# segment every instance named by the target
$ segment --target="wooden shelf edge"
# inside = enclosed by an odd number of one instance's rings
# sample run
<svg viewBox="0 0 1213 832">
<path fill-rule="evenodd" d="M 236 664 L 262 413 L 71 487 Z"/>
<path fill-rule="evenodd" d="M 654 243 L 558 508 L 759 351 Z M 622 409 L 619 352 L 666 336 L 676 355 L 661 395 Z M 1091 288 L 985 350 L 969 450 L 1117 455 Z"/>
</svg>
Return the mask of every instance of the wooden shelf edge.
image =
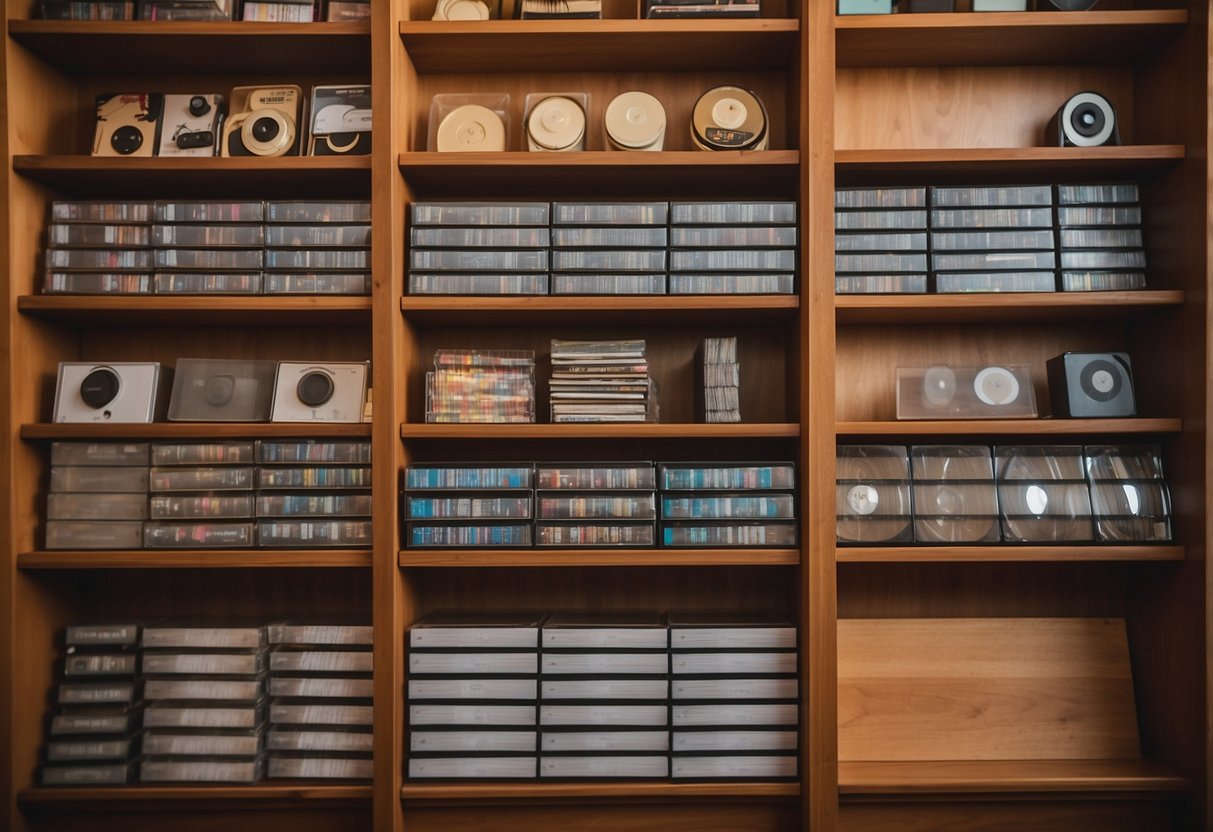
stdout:
<svg viewBox="0 0 1213 832">
<path fill-rule="evenodd" d="M 838 765 L 840 795 L 909 795 L 1060 792 L 1071 793 L 1116 792 L 1179 793 L 1191 789 L 1190 781 L 1170 769 L 1142 760 L 1045 760 L 1041 761 L 1021 760 L 1003 761 L 974 760 L 970 761 L 938 761 L 874 762 L 840 761 Z"/>
<path fill-rule="evenodd" d="M 548 21 L 522 20 L 498 20 L 466 22 L 422 20 L 405 20 L 400 22 L 399 30 L 402 37 L 482 37 L 486 39 L 524 35 L 539 35 L 559 38 L 571 35 L 587 35 L 601 38 L 613 35 L 625 35 L 631 37 L 666 37 L 672 34 L 693 36 L 700 33 L 761 34 L 799 33 L 799 20 L 795 18 L 755 18 L 737 20 L 681 20 L 615 19 Z"/>
<path fill-rule="evenodd" d="M 800 155 L 797 150 L 772 150 L 768 151 L 719 151 L 710 153 L 699 151 L 666 151 L 651 153 L 634 153 L 603 151 L 586 151 L 575 153 L 531 153 L 518 151 L 446 153 L 419 151 L 401 152 L 398 165 L 402 168 L 465 168 L 469 166 L 481 166 L 499 168 L 573 168 L 596 167 L 620 168 L 699 167 L 792 166 L 799 165 Z"/>
<path fill-rule="evenodd" d="M 736 799 L 748 800 L 754 799 L 795 800 L 800 797 L 800 784 L 795 782 L 715 782 L 679 783 L 663 782 L 555 783 L 538 781 L 512 783 L 439 783 L 405 782 L 401 794 L 403 801 L 531 800 L 542 799 L 599 800 L 607 798 L 625 801 L 632 799 L 640 801 L 663 800 L 694 800 L 715 802 Z"/>
<path fill-rule="evenodd" d="M 1009 27 L 1043 29 L 1074 27 L 1089 28 L 1140 26 L 1185 26 L 1188 21 L 1187 9 L 1159 9 L 1155 10 L 1130 10 L 1040 13 L 1036 12 L 1007 12 L 972 14 L 941 13 L 935 14 L 857 15 L 836 15 L 834 28 L 839 32 L 857 31 L 947 29 L 957 31 L 984 30 L 1004 30 Z"/>
<path fill-rule="evenodd" d="M 655 310 L 687 311 L 706 310 L 794 310 L 799 308 L 799 297 L 794 295 L 696 295 L 574 296 L 570 295 L 504 296 L 438 296 L 406 295 L 401 298 L 401 310 L 407 314 L 438 312 L 469 312 L 473 311 L 509 313 L 520 312 L 541 312 L 559 314 L 569 311 L 598 311 L 616 313 L 621 312 Z"/>
<path fill-rule="evenodd" d="M 836 167 L 842 168 L 872 165 L 957 165 L 991 163 L 1048 163 L 1089 166 L 1112 162 L 1131 163 L 1181 162 L 1187 154 L 1184 145 L 1127 145 L 1084 148 L 1042 147 L 984 148 L 838 149 L 835 154 Z"/>
<path fill-rule="evenodd" d="M 795 566 L 800 564 L 800 551 L 796 549 L 685 549 L 660 548 L 644 549 L 530 549 L 407 549 L 399 552 L 399 564 L 401 568 L 456 567 L 601 567 L 780 566 Z"/>
<path fill-rule="evenodd" d="M 372 425 L 367 423 L 226 423 L 183 422 L 159 422 L 148 424 L 97 424 L 37 423 L 25 424 L 20 427 L 20 437 L 25 440 L 79 440 L 156 439 L 271 438 L 303 438 L 336 437 L 359 438 L 370 437 Z"/>
<path fill-rule="evenodd" d="M 169 802 L 190 801 L 192 806 L 214 802 L 217 809 L 233 802 L 248 803 L 263 801 L 369 801 L 372 797 L 372 786 L 355 784 L 335 785 L 290 782 L 281 784 L 260 784 L 244 786 L 158 786 L 136 785 L 107 787 L 73 788 L 34 787 L 21 790 L 16 798 L 19 804 L 45 810 L 63 809 L 76 811 L 86 805 L 103 804 L 110 808 L 125 803 L 140 806 L 159 801 Z"/>
<path fill-rule="evenodd" d="M 912 563 L 1069 562 L 1179 562 L 1185 558 L 1185 547 L 1168 545 L 1152 546 L 1143 545 L 1121 546 L 1076 545 L 1070 546 L 921 546 L 861 547 L 837 546 L 835 560 L 839 563 Z"/>
<path fill-rule="evenodd" d="M 256 295 L 252 296 L 216 295 L 199 296 L 135 295 L 112 296 L 106 295 L 24 295 L 17 298 L 17 310 L 27 314 L 52 317 L 56 314 L 110 312 L 120 312 L 129 314 L 173 312 L 222 315 L 234 312 L 254 312 L 271 316 L 284 313 L 323 315 L 327 313 L 371 312 L 372 304 L 370 296 L 339 296 Z"/>
<path fill-rule="evenodd" d="M 97 157 L 80 154 L 60 154 L 56 155 L 16 155 L 12 157 L 14 172 L 32 176 L 40 171 L 71 172 L 144 172 L 171 174 L 186 172 L 195 173 L 241 173 L 341 171 L 371 170 L 371 156 L 316 156 L 176 158 L 170 157 Z"/>
<path fill-rule="evenodd" d="M 159 38 L 176 36 L 253 37 L 277 36 L 286 38 L 307 37 L 365 37 L 371 34 L 370 21 L 339 22 L 283 23 L 232 21 L 64 21 L 34 19 L 9 21 L 9 33 L 18 40 L 32 36 L 74 36 L 102 39 L 116 35 L 138 35 Z"/>
<path fill-rule="evenodd" d="M 17 566 L 20 570 L 83 569 L 175 569 L 219 568 L 228 569 L 259 568 L 370 568 L 373 560 L 371 549 L 289 550 L 266 549 L 228 550 L 148 550 L 115 551 L 97 550 L 45 550 L 25 552 L 18 555 Z"/>
<path fill-rule="evenodd" d="M 929 322 L 942 318 L 964 322 L 978 323 L 995 317 L 999 320 L 1012 320 L 1018 317 L 1037 316 L 1053 312 L 1063 316 L 1104 313 L 1111 315 L 1120 310 L 1126 311 L 1183 306 L 1186 296 L 1184 290 L 1143 290 L 1139 291 L 1097 292 L 995 293 L 898 295 L 863 295 L 851 294 L 835 295 L 834 301 L 837 321 L 841 324 L 853 323 L 914 322 Z"/>
<path fill-rule="evenodd" d="M 734 423 L 718 424 L 680 423 L 522 424 L 475 423 L 403 423 L 401 427 L 401 437 L 406 440 L 552 439 L 596 439 L 619 438 L 637 439 L 770 438 L 794 438 L 800 435 L 799 423 Z"/>
<path fill-rule="evenodd" d="M 836 421 L 836 434 L 840 437 L 873 437 L 969 435 L 974 436 L 1027 436 L 1038 437 L 1131 434 L 1160 434 L 1179 433 L 1182 429 L 1182 421 L 1176 418 L 1074 419 L 1041 418 L 1017 420 L 893 421 Z"/>
</svg>

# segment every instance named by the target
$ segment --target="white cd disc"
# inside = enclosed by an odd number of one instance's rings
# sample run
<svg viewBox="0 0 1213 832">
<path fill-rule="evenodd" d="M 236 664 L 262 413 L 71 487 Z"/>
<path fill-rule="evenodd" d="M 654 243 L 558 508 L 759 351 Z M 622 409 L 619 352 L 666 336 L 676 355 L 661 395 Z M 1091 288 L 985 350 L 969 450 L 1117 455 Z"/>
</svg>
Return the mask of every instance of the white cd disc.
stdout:
<svg viewBox="0 0 1213 832">
<path fill-rule="evenodd" d="M 501 118 L 494 111 L 479 105 L 469 104 L 458 107 L 446 116 L 440 124 L 437 133 L 437 150 L 441 152 L 505 151 L 505 128 Z"/>
<path fill-rule="evenodd" d="M 957 387 L 955 373 L 951 368 L 945 365 L 939 365 L 928 368 L 924 373 L 922 394 L 925 403 L 934 407 L 945 407 L 951 403 L 955 396 Z"/>
<path fill-rule="evenodd" d="M 527 133 L 533 149 L 539 150 L 562 151 L 580 149 L 583 145 L 586 122 L 585 113 L 577 103 L 571 99 L 559 96 L 554 96 L 540 101 L 530 112 L 527 122 Z"/>
<path fill-rule="evenodd" d="M 974 392 L 980 401 L 989 406 L 1004 406 L 1017 400 L 1019 396 L 1020 386 L 1018 381 L 1012 371 L 1003 367 L 992 366 L 981 369 L 976 375 L 973 382 Z"/>
<path fill-rule="evenodd" d="M 867 516 L 873 514 L 879 506 L 880 500 L 879 492 L 873 486 L 866 484 L 859 484 L 850 488 L 846 495 L 847 505 L 853 515 L 860 516 Z"/>
<path fill-rule="evenodd" d="M 610 142 L 621 148 L 631 150 L 661 150 L 666 126 L 666 113 L 659 100 L 650 94 L 639 91 L 628 91 L 617 96 L 610 102 L 604 114 L 604 127 Z"/>
</svg>

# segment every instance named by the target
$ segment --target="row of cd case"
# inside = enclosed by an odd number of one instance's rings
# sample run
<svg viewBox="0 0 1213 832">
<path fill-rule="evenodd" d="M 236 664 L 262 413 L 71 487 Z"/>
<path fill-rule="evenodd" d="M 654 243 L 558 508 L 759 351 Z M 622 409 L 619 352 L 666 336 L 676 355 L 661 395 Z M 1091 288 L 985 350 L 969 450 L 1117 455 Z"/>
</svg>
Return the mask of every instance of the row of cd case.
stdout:
<svg viewBox="0 0 1213 832">
<path fill-rule="evenodd" d="M 840 544 L 893 543 L 953 544 L 968 543 L 1121 543 L 1171 540 L 1170 499 L 1157 446 L 999 446 L 854 446 L 838 447 L 836 496 L 837 538 Z"/>
<path fill-rule="evenodd" d="M 745 201 L 717 202 L 708 201 L 577 202 L 415 202 L 410 205 L 410 224 L 413 228 L 425 226 L 457 226 L 472 227 L 495 226 L 545 227 L 552 226 L 632 226 L 795 225 L 797 221 L 797 203 L 789 201 Z"/>
</svg>

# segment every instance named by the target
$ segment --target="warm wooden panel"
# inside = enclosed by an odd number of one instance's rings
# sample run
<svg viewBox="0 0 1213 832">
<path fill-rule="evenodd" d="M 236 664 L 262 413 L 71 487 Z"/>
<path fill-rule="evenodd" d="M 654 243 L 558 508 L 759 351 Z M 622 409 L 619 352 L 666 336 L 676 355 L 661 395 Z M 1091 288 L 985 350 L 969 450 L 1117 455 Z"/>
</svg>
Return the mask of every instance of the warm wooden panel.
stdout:
<svg viewBox="0 0 1213 832">
<path fill-rule="evenodd" d="M 1044 126 L 1059 107 L 1078 90 L 1097 90 L 1109 98 L 1116 109 L 1122 143 L 1133 144 L 1133 97 L 1131 69 L 1124 67 L 1065 66 L 966 67 L 923 67 L 859 69 L 839 69 L 836 80 L 835 136 L 838 149 L 925 148 L 1031 148 L 1046 144 Z"/>
<path fill-rule="evenodd" d="M 17 310 L 29 316 L 54 320 L 96 323 L 99 314 L 112 324 L 214 324 L 237 326 L 354 324 L 370 322 L 371 299 L 367 297 L 281 296 L 214 296 L 210 297 L 33 295 L 18 297 Z"/>
<path fill-rule="evenodd" d="M 457 806 L 446 808 L 405 807 L 405 828 L 411 832 L 483 832 L 489 828 L 497 832 L 533 832 L 540 829 L 588 832 L 791 832 L 803 829 L 795 804 L 767 803 L 738 804 L 715 802 L 685 806 L 662 803 L 629 803 L 616 800 L 598 805 L 567 805 L 539 802 L 532 806 Z"/>
<path fill-rule="evenodd" d="M 1101 802 L 1072 800 L 1033 802 L 1011 801 L 997 802 L 922 803 L 844 802 L 838 832 L 1005 832 L 1074 832 L 1078 830 L 1098 830 L 1102 832 L 1156 832 L 1160 829 L 1183 829 L 1180 810 L 1174 802 L 1112 800 Z"/>
<path fill-rule="evenodd" d="M 250 550 L 142 550 L 120 551 L 81 551 L 53 550 L 24 552 L 17 556 L 17 567 L 22 570 L 95 568 L 114 569 L 213 568 L 367 568 L 371 566 L 371 551 L 357 549 L 293 550 L 254 549 Z"/>
<path fill-rule="evenodd" d="M 401 299 L 401 310 L 410 321 L 427 326 L 440 325 L 508 324 L 542 323 L 553 324 L 638 322 L 672 324 L 714 324 L 744 322 L 748 324 L 784 321 L 794 316 L 800 304 L 796 295 L 690 295 L 582 297 L 578 296 L 472 297 L 451 297 L 407 295 Z"/>
<path fill-rule="evenodd" d="M 1082 546 L 1007 546 L 885 546 L 863 547 L 839 546 L 835 551 L 839 563 L 927 563 L 972 562 L 976 563 L 1005 562 L 1165 562 L 1183 561 L 1184 546 Z"/>
<path fill-rule="evenodd" d="M 839 761 L 939 760 L 1133 759 L 1140 755 L 1127 641 L 1123 619 L 855 619 L 839 621 Z"/>
<path fill-rule="evenodd" d="M 1100 10 L 1050 13 L 914 14 L 839 16 L 836 21 L 838 65 L 842 67 L 1053 64 L 1064 58 L 1065 63 L 1096 64 L 1141 61 L 1178 36 L 1189 20 L 1185 9 L 1164 9 L 1104 11 Z"/>
<path fill-rule="evenodd" d="M 892 295 L 839 295 L 835 297 L 836 319 L 842 325 L 900 324 L 905 325 L 989 323 L 1132 319 L 1144 315 L 1168 310 L 1185 302 L 1182 290 L 1143 290 L 1130 292 L 1054 293 L 1023 293 Z"/>
<path fill-rule="evenodd" d="M 1175 772 L 1159 765 L 1140 760 L 967 760 L 963 761 L 921 761 L 895 762 L 849 761 L 839 765 L 839 790 L 843 795 L 896 794 L 913 795 L 1030 792 L 1180 792 L 1190 788 L 1190 782 Z"/>
<path fill-rule="evenodd" d="M 79 832 L 82 828 L 94 832 L 163 832 L 166 828 L 179 832 L 221 832 L 227 830 L 255 828 L 292 830 L 290 832 L 346 832 L 371 829 L 370 802 L 365 800 L 356 806 L 300 806 L 297 801 L 287 800 L 255 807 L 241 805 L 231 808 L 214 807 L 209 801 L 170 803 L 151 812 L 146 806 L 100 811 L 94 808 L 31 806 L 25 808 L 24 813 L 30 829 L 39 832 Z"/>
<path fill-rule="evenodd" d="M 462 783 L 431 783 L 408 781 L 401 792 L 404 801 L 523 801 L 546 798 L 590 801 L 605 798 L 619 798 L 625 801 L 641 799 L 704 801 L 713 802 L 724 799 L 795 798 L 799 796 L 799 785 L 794 782 L 723 782 L 701 783 L 677 782 L 630 782 L 572 783 L 568 782 Z"/>
<path fill-rule="evenodd" d="M 411 20 L 400 23 L 401 38 L 418 73 L 499 73 L 503 65 L 520 72 L 573 70 L 585 71 L 710 69 L 720 64 L 722 55 L 728 55 L 728 65 L 737 69 L 783 69 L 795 61 L 799 21 L 794 19 L 753 19 L 745 20 L 596 20 L 538 21 L 534 20 L 452 21 Z"/>
</svg>

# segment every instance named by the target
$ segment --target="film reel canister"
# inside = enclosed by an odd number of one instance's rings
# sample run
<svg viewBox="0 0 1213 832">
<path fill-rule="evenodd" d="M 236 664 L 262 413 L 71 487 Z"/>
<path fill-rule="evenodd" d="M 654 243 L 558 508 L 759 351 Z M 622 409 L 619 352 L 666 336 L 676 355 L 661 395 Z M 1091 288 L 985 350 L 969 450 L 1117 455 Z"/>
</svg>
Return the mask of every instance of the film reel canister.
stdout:
<svg viewBox="0 0 1213 832">
<path fill-rule="evenodd" d="M 698 148 L 704 150 L 766 150 L 768 145 L 768 122 L 767 113 L 761 100 L 754 92 L 735 86 L 721 86 L 706 91 L 698 100 L 693 109 L 690 128 L 693 141 Z"/>
<path fill-rule="evenodd" d="M 442 152 L 505 151 L 505 127 L 500 117 L 493 111 L 484 106 L 473 104 L 468 104 L 457 107 L 441 120 L 437 133 L 437 151 Z"/>
</svg>

